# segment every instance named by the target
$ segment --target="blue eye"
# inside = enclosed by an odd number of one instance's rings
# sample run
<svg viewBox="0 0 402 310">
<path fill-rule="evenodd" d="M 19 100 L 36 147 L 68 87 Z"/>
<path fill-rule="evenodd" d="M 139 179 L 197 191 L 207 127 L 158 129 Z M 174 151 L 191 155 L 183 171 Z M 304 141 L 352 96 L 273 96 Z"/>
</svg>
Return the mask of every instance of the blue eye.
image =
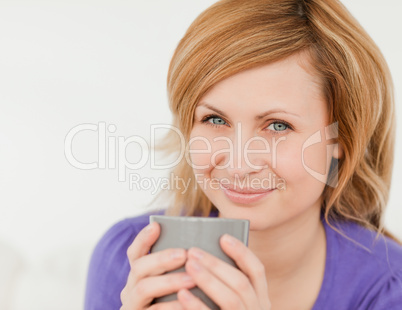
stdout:
<svg viewBox="0 0 402 310">
<path fill-rule="evenodd" d="M 270 124 L 267 128 L 271 130 L 279 132 L 280 131 L 284 131 L 290 127 L 290 126 L 284 123 L 280 122 L 274 122 Z"/>
<path fill-rule="evenodd" d="M 208 116 L 210 117 L 206 117 L 203 121 L 203 122 L 207 122 L 211 124 L 212 125 L 218 126 L 223 125 L 227 125 L 227 123 L 221 118 L 217 116 Z"/>
<path fill-rule="evenodd" d="M 210 122 L 216 125 L 225 125 L 226 123 L 223 119 L 216 117 L 212 117 L 214 118 L 209 119 L 209 123 Z"/>
</svg>

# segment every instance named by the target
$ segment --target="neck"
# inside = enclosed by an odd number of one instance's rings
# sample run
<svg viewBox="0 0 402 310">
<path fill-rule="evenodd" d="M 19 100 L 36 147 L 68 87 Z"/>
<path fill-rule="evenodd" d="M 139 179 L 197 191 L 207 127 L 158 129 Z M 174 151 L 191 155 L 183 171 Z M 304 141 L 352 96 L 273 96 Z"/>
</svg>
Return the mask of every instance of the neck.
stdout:
<svg viewBox="0 0 402 310">
<path fill-rule="evenodd" d="M 249 247 L 265 266 L 267 281 L 269 285 L 270 296 L 273 298 L 278 297 L 285 292 L 297 287 L 297 285 L 303 284 L 303 280 L 309 279 L 316 288 L 312 295 L 318 295 L 324 273 L 326 248 L 325 231 L 320 219 L 320 208 L 317 206 L 310 209 L 290 221 L 284 225 L 270 228 L 264 231 L 250 231 L 249 238 Z"/>
</svg>

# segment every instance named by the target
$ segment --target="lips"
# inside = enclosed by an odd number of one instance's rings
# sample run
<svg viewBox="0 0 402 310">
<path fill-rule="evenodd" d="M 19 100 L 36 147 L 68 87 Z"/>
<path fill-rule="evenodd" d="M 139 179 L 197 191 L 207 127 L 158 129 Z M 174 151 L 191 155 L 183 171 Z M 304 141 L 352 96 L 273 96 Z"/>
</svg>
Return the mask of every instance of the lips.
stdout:
<svg viewBox="0 0 402 310">
<path fill-rule="evenodd" d="M 261 189 L 239 188 L 235 187 L 237 186 L 231 185 L 222 185 L 222 189 L 228 199 L 235 203 L 246 204 L 253 203 L 265 197 L 274 191 L 276 189 Z"/>
<path fill-rule="evenodd" d="M 250 188 L 242 188 L 240 185 L 236 186 L 232 184 L 224 185 L 221 182 L 221 185 L 224 190 L 228 190 L 239 193 L 244 194 L 256 194 L 267 193 L 265 192 L 270 191 L 273 189 L 267 188 L 256 189 Z"/>
</svg>

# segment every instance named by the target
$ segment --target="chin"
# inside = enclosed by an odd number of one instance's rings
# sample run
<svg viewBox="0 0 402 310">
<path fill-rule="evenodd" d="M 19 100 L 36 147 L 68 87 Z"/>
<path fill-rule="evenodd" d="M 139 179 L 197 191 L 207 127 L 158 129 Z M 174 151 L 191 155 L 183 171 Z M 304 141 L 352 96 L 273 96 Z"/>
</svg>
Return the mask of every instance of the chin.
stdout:
<svg viewBox="0 0 402 310">
<path fill-rule="evenodd" d="M 241 207 L 231 206 L 227 208 L 217 208 L 219 212 L 219 217 L 234 219 L 242 219 L 249 220 L 250 224 L 249 227 L 250 231 L 254 231 L 265 230 L 277 225 L 278 223 L 273 221 L 274 217 L 266 214 L 262 214 L 251 208 L 247 207 L 248 208 Z"/>
</svg>

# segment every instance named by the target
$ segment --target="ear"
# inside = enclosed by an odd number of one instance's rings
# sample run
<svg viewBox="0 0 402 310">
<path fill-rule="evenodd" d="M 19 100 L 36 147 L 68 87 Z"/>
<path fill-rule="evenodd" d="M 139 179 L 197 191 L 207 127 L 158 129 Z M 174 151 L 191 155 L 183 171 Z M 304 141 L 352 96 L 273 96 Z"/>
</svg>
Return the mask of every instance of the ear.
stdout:
<svg viewBox="0 0 402 310">
<path fill-rule="evenodd" d="M 343 158 L 344 154 L 344 149 L 342 145 L 338 142 L 339 143 L 333 144 L 333 148 L 332 157 L 339 159 Z"/>
</svg>

